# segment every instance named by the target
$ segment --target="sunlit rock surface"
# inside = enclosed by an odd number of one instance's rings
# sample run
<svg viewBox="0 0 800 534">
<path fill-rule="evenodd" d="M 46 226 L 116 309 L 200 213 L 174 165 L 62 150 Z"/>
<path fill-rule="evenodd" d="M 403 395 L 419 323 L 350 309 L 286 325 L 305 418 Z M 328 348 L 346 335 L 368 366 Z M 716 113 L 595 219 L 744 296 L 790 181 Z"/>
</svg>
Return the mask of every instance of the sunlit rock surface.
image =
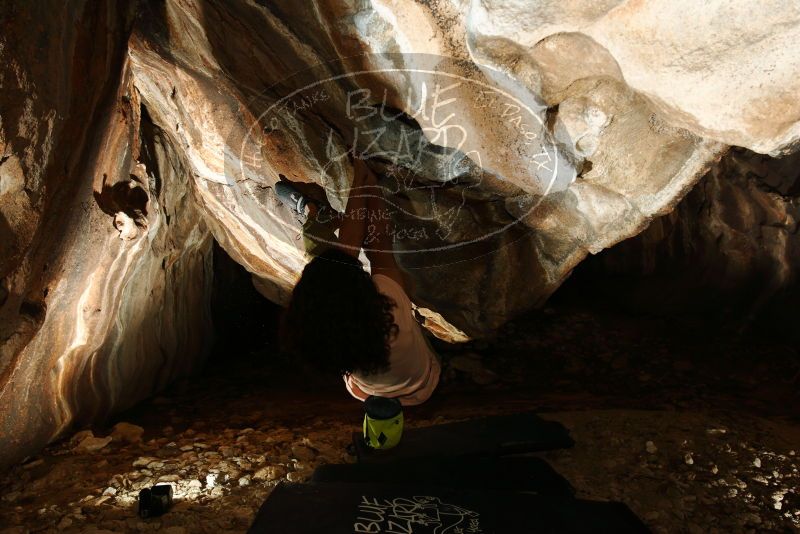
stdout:
<svg viewBox="0 0 800 534">
<path fill-rule="evenodd" d="M 756 4 L 738 1 L 714 0 L 701 3 L 685 0 L 667 2 L 611 0 L 592 2 L 565 2 L 550 0 L 533 3 L 519 1 L 497 2 L 485 0 L 471 3 L 469 11 L 469 41 L 475 56 L 492 59 L 497 68 L 507 68 L 507 57 L 535 58 L 533 51 L 544 45 L 550 52 L 572 60 L 586 72 L 586 66 L 612 74 L 618 67 L 628 86 L 644 95 L 659 112 L 668 116 L 672 124 L 686 128 L 704 137 L 766 153 L 781 154 L 796 146 L 800 137 L 800 102 L 796 97 L 800 89 L 799 68 L 800 4 L 780 0 L 772 0 Z M 551 38 L 563 39 L 569 36 L 591 43 L 583 49 L 591 52 L 586 56 L 574 56 L 575 47 L 546 42 Z M 612 57 L 614 65 L 605 60 Z"/>
<path fill-rule="evenodd" d="M 273 186 L 280 177 L 316 185 L 333 210 L 343 209 L 353 171 L 344 153 L 351 144 L 382 157 L 369 160 L 391 193 L 395 224 L 406 233 L 397 241 L 398 259 L 409 275 L 421 321 L 446 340 L 485 336 L 516 314 L 544 302 L 582 259 L 643 231 L 654 218 L 668 214 L 710 169 L 721 198 L 728 187 L 724 167 L 713 167 L 732 143 L 771 155 L 791 151 L 798 141 L 799 7 L 785 0 L 757 6 L 747 2 L 551 2 L 394 0 L 254 3 L 241 0 L 168 0 L 162 4 L 132 2 L 3 4 L 4 33 L 0 36 L 0 382 L 0 463 L 23 456 L 78 420 L 94 419 L 131 403 L 198 365 L 207 346 L 212 237 L 251 273 L 261 294 L 284 303 L 306 260 L 297 220 L 274 199 Z M 793 243 L 789 209 L 781 223 L 748 238 L 754 243 Z M 757 202 L 760 194 L 742 188 L 743 201 L 720 200 L 732 210 Z M 418 147 L 407 154 L 397 147 L 410 140 Z M 786 260 L 780 268 L 792 273 L 796 263 Z M 748 256 L 757 246 L 733 247 Z M 747 258 L 735 264 L 749 270 Z"/>
<path fill-rule="evenodd" d="M 329 203 L 338 210 L 344 205 L 351 172 L 346 160 L 331 158 L 330 147 L 338 154 L 353 142 L 369 144 L 353 125 L 369 130 L 376 124 L 346 115 L 353 90 L 370 87 L 376 95 L 372 100 L 404 111 L 418 121 L 431 143 L 459 149 L 467 155 L 464 172 L 450 177 L 459 186 L 437 198 L 435 206 L 452 217 L 433 216 L 424 189 L 406 191 L 396 220 L 407 227 L 414 219 L 432 221 L 427 236 L 446 228 L 447 236 L 399 243 L 400 259 L 414 282 L 416 303 L 443 316 L 427 315 L 443 331 L 485 336 L 510 316 L 543 301 L 588 252 L 596 252 L 642 230 L 653 216 L 666 213 L 721 153 L 725 146 L 674 127 L 644 98 L 601 69 L 580 72 L 559 62 L 546 71 L 554 78 L 531 84 L 475 68 L 471 62 L 446 62 L 437 53 L 469 57 L 469 50 L 448 37 L 465 13 L 448 14 L 409 2 L 358 10 L 346 4 L 331 3 L 322 11 L 297 12 L 297 8 L 265 8 L 237 2 L 168 3 L 164 24 L 135 30 L 129 49 L 134 75 L 144 102 L 156 122 L 187 155 L 198 199 L 215 236 L 232 256 L 258 277 L 257 287 L 273 300 L 285 301 L 304 262 L 298 226 L 288 211 L 276 205 L 271 189 L 280 176 L 325 186 Z M 467 140 L 466 147 L 447 142 L 418 111 L 421 105 L 432 116 L 430 97 L 423 95 L 424 70 L 444 69 L 462 76 L 471 66 L 471 80 L 508 91 L 533 110 L 525 119 L 544 139 L 543 173 L 528 163 L 536 155 L 507 150 L 519 144 L 520 133 L 503 127 L 504 102 L 484 106 L 472 84 L 465 83 L 444 96 L 454 100 L 441 114 L 455 114 Z M 282 97 L 295 91 L 309 97 L 307 86 L 337 75 L 341 81 L 323 84 L 325 98 L 286 117 L 272 110 Z M 442 183 L 448 176 L 424 161 L 417 168 L 401 167 L 417 184 Z M 362 76 L 347 76 L 348 70 L 381 71 Z M 367 52 L 344 64 L 332 59 Z M 375 89 L 391 82 L 386 97 Z M 606 52 L 598 61 L 614 65 Z M 419 26 L 431 34 L 421 39 Z M 428 77 L 430 92 L 438 82 Z M 380 163 L 372 163 L 376 170 L 387 171 Z M 285 42 L 279 49 L 268 43 Z"/>
</svg>

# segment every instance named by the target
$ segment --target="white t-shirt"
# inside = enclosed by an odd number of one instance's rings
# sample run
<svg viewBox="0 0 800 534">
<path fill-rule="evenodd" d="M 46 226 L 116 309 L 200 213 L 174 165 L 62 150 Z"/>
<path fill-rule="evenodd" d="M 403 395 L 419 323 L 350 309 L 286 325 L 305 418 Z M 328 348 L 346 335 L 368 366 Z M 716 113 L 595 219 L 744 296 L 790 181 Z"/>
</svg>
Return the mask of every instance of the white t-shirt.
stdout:
<svg viewBox="0 0 800 534">
<path fill-rule="evenodd" d="M 411 302 L 402 287 L 388 276 L 375 274 L 371 276 L 379 292 L 393 299 L 397 306 L 393 309 L 394 321 L 398 327 L 397 335 L 390 343 L 390 368 L 384 373 L 362 376 L 356 372 L 343 376 L 348 390 L 354 397 L 364 401 L 370 395 L 397 398 L 404 405 L 417 405 L 426 401 L 436 388 L 440 375 L 440 364 L 413 315 Z"/>
</svg>

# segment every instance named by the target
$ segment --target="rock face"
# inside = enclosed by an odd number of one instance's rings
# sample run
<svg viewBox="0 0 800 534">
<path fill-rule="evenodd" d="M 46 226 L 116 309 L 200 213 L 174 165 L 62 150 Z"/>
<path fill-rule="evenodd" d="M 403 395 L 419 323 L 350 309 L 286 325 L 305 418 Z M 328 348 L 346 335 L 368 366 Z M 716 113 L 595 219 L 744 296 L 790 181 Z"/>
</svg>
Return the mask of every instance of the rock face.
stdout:
<svg viewBox="0 0 800 534">
<path fill-rule="evenodd" d="M 157 124 L 176 125 L 165 130 L 187 156 L 199 203 L 215 236 L 229 254 L 257 277 L 259 290 L 274 301 L 285 302 L 305 259 L 296 237 L 300 229 L 287 210 L 278 207 L 270 190 L 279 177 L 321 184 L 332 207 L 342 209 L 351 169 L 338 157 L 351 143 L 378 146 L 389 166 L 373 163 L 381 173 L 395 172 L 419 185 L 461 185 L 444 189 L 431 208 L 426 187 L 402 190 L 396 218 L 405 229 L 422 220 L 425 238 L 400 242 L 401 260 L 416 285 L 415 298 L 433 329 L 449 337 L 486 335 L 511 315 L 543 301 L 588 252 L 596 252 L 642 230 L 651 218 L 667 212 L 722 152 L 725 146 L 669 125 L 648 101 L 625 85 L 611 57 L 599 51 L 597 70 L 564 72 L 565 57 L 554 57 L 549 44 L 531 52 L 533 58 L 541 57 L 553 79 L 532 80 L 538 72 L 531 58 L 525 71 L 510 73 L 531 85 L 476 68 L 466 44 L 451 43 L 468 14 L 456 11 L 451 15 L 410 3 L 394 6 L 406 17 L 394 21 L 380 4 L 364 10 L 333 3 L 320 12 L 258 8 L 234 1 L 172 4 L 148 27 L 135 30 L 129 45 L 132 71 L 143 100 Z M 455 150 L 443 163 L 425 154 L 412 164 L 401 161 L 393 142 L 393 122 L 362 120 L 351 108 L 352 94 L 360 88 L 378 93 L 372 100 L 410 114 L 432 145 Z M 482 105 L 481 94 L 466 82 L 446 95 L 452 102 L 440 112 L 457 116 L 456 123 L 443 125 L 433 117 L 431 89 L 445 81 L 419 72 L 471 73 L 473 81 L 508 99 Z M 525 106 L 531 110 L 522 120 L 540 137 L 532 147 L 520 147 L 523 137 L 503 116 L 511 105 Z M 411 35 L 422 21 L 430 34 L 424 39 Z M 589 46 L 585 40 L 566 40 L 565 48 Z M 462 55 L 464 61 L 444 61 L 438 54 Z M 519 268 L 527 273 L 522 285 L 511 275 Z M 366 52 L 349 63 L 330 59 Z M 442 134 L 450 126 L 457 126 L 463 137 Z M 363 134 L 381 129 L 389 132 L 378 139 Z M 268 42 L 287 41 L 287 47 L 274 48 Z M 445 34 L 444 20 L 457 21 Z M 348 76 L 352 72 L 370 71 L 370 76 Z M 523 155 L 509 158 L 508 146 Z M 306 68 L 301 77 L 287 74 Z M 315 28 L 327 28 L 323 39 Z M 293 92 L 294 100 L 280 100 Z"/>
<path fill-rule="evenodd" d="M 542 303 L 582 259 L 642 232 L 655 217 L 666 216 L 705 174 L 719 193 L 725 222 L 764 196 L 757 190 L 729 185 L 725 166 L 716 163 L 732 144 L 775 155 L 791 152 L 800 137 L 798 93 L 800 8 L 786 0 L 756 7 L 746 1 L 704 3 L 609 0 L 595 3 L 392 0 L 252 3 L 241 0 L 168 0 L 163 3 L 6 3 L 1 9 L 5 29 L 0 39 L 0 236 L 0 463 L 19 458 L 76 422 L 94 419 L 132 403 L 199 364 L 207 346 L 212 238 L 253 275 L 257 289 L 272 301 L 285 302 L 306 260 L 294 217 L 276 202 L 272 187 L 281 177 L 320 186 L 314 191 L 336 211 L 344 207 L 353 170 L 344 154 L 354 144 L 379 174 L 391 200 L 398 256 L 414 286 L 413 298 L 428 329 L 446 339 L 486 336 L 516 313 Z M 794 209 L 769 208 L 780 221 L 748 235 L 754 246 L 731 245 L 746 256 L 736 264 L 746 271 L 763 240 L 793 250 Z M 777 260 L 787 277 L 796 268 L 795 256 Z"/>
<path fill-rule="evenodd" d="M 3 251 L 0 262 L 3 293 L 0 299 L 0 462 L 7 463 L 36 450 L 74 422 L 95 419 L 131 404 L 201 364 L 209 330 L 209 311 L 211 234 L 196 210 L 181 153 L 165 142 L 161 129 L 141 114 L 141 104 L 125 58 L 125 42 L 130 26 L 121 2 L 64 6 L 55 2 L 39 14 L 21 3 L 2 7 L 13 23 L 2 39 L 3 114 L 0 147 L 2 153 L 0 211 Z"/>
<path fill-rule="evenodd" d="M 644 232 L 603 253 L 590 267 L 591 277 L 622 277 L 632 284 L 638 280 L 655 279 L 659 287 L 642 295 L 642 301 L 633 303 L 635 307 L 674 312 L 688 308 L 696 310 L 710 304 L 718 315 L 724 307 L 731 307 L 748 322 L 760 315 L 779 328 L 792 329 L 793 318 L 785 313 L 797 295 L 797 275 L 800 264 L 800 242 L 797 237 L 800 214 L 800 154 L 775 159 L 737 147 L 728 153 L 669 214 L 655 220 Z"/>
<path fill-rule="evenodd" d="M 800 64 L 796 41 L 800 33 L 800 4 L 775 0 L 756 5 L 737 1 L 713 0 L 699 4 L 690 0 L 680 0 L 671 2 L 604 0 L 588 4 L 547 0 L 534 7 L 524 2 L 474 2 L 469 11 L 469 39 L 475 52 L 489 59 L 496 58 L 495 66 L 502 69 L 508 57 L 524 56 L 543 45 L 564 57 L 575 53 L 579 47 L 547 46 L 549 39 L 577 39 L 591 44 L 581 46 L 588 54 L 577 62 L 584 74 L 587 66 L 609 74 L 615 71 L 624 78 L 628 86 L 645 96 L 660 114 L 668 117 L 671 124 L 691 130 L 700 136 L 774 155 L 786 154 L 800 140 L 800 103 L 795 96 L 800 88 L 797 74 Z"/>
</svg>

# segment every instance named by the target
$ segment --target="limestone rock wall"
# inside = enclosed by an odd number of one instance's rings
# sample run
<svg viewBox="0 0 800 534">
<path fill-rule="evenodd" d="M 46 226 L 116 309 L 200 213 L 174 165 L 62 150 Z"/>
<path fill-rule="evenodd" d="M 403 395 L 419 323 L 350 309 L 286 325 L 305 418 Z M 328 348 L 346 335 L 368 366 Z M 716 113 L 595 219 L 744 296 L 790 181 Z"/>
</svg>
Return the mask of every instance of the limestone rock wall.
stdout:
<svg viewBox="0 0 800 534">
<path fill-rule="evenodd" d="M 800 217 L 800 153 L 777 159 L 737 147 L 729 152 L 670 213 L 653 221 L 642 233 L 604 252 L 588 269 L 590 277 L 596 281 L 612 276 L 620 278 L 635 288 L 647 280 L 657 280 L 659 287 L 647 292 L 643 299 L 632 299 L 631 306 L 658 312 L 678 312 L 682 309 L 704 310 L 708 307 L 716 314 L 723 314 L 727 307 L 738 320 L 744 319 L 743 328 L 759 316 L 765 317 L 778 328 L 791 328 L 794 316 L 789 312 L 797 295 L 800 264 L 800 241 L 797 236 Z"/>
<path fill-rule="evenodd" d="M 136 401 L 201 362 L 207 342 L 212 238 L 251 273 L 259 291 L 274 302 L 285 302 L 305 262 L 296 219 L 274 199 L 273 186 L 282 177 L 309 185 L 335 211 L 343 208 L 353 173 L 345 153 L 351 145 L 368 155 L 392 202 L 399 260 L 407 272 L 421 319 L 435 335 L 452 340 L 489 335 L 507 319 L 546 300 L 584 258 L 649 229 L 644 240 L 668 220 L 695 228 L 691 243 L 724 243 L 722 254 L 705 256 L 727 276 L 756 276 L 771 264 L 779 288 L 796 270 L 796 203 L 731 169 L 730 144 L 775 156 L 797 148 L 800 13 L 795 2 L 608 0 L 593 2 L 465 0 L 328 0 L 320 2 L 223 0 L 130 2 L 5 2 L 0 9 L 4 29 L 0 41 L 0 462 L 18 458 L 53 438 L 74 421 L 91 420 Z M 704 175 L 703 188 L 714 200 L 715 215 L 698 217 L 676 206 Z"/>
<path fill-rule="evenodd" d="M 414 296 L 432 330 L 449 339 L 486 335 L 509 317 L 545 300 L 582 258 L 641 231 L 653 217 L 668 212 L 726 147 L 672 125 L 649 100 L 627 86 L 611 55 L 581 36 L 557 36 L 521 57 L 506 58 L 508 64 L 521 66 L 506 77 L 474 60 L 468 43 L 470 14 L 463 6 L 398 2 L 253 5 L 245 2 L 168 2 L 163 23 L 136 30 L 129 51 L 136 82 L 157 123 L 162 124 L 177 146 L 185 147 L 202 208 L 216 237 L 231 255 L 257 276 L 259 288 L 272 300 L 285 301 L 304 260 L 296 237 L 300 230 L 287 211 L 277 206 L 270 189 L 281 176 L 325 186 L 329 203 L 340 210 L 347 193 L 350 167 L 330 157 L 328 139 L 339 153 L 355 141 L 362 142 L 345 112 L 352 89 L 390 87 L 385 101 L 419 119 L 428 139 L 444 148 L 479 151 L 481 158 L 463 157 L 465 172 L 448 177 L 426 163 L 410 171 L 416 183 L 460 182 L 461 196 L 443 195 L 436 202 L 454 215 L 448 223 L 449 238 L 405 245 L 424 249 L 424 254 L 406 254 L 401 259 L 416 287 Z M 510 158 L 507 147 L 517 147 L 519 132 L 502 128 L 504 108 L 475 105 L 479 97 L 466 86 L 453 93 L 451 109 L 472 145 L 457 148 L 414 111 L 425 102 L 422 82 L 436 83 L 419 72 L 429 72 L 451 70 L 502 90 L 531 105 L 550 153 L 545 154 L 559 178 L 547 183 L 528 162 L 537 154 L 518 152 Z M 338 77 L 343 81 L 326 85 L 326 99 L 272 123 L 270 109 L 285 96 L 325 78 Z M 398 201 L 403 207 L 398 223 L 429 217 L 425 194 L 417 189 Z M 585 70 L 571 66 L 572 58 L 588 56 Z M 371 74 L 358 78 L 344 76 L 361 68 Z M 461 64 L 447 62 L 440 54 L 464 59 Z M 474 246 L 446 248 L 456 240 Z M 511 273 L 526 272 L 524 285 Z M 444 224 L 440 217 L 432 224 L 435 232 Z M 372 164 L 385 175 L 385 165 Z"/>
<path fill-rule="evenodd" d="M 198 216 L 181 154 L 168 144 L 160 129 L 145 116 L 126 61 L 125 48 L 130 23 L 125 4 L 118 2 L 74 4 L 51 3 L 39 12 L 22 3 L 2 6 L 14 32 L 2 34 L 2 109 L 0 185 L 0 215 L 3 251 L 0 267 L 0 465 L 33 453 L 74 422 L 95 420 L 126 407 L 200 365 L 208 343 L 212 239 L 206 225 Z"/>
<path fill-rule="evenodd" d="M 645 96 L 660 113 L 670 117 L 671 124 L 688 129 L 704 137 L 774 155 L 784 154 L 795 149 L 800 138 L 800 104 L 796 96 L 800 88 L 797 76 L 800 60 L 796 45 L 800 30 L 800 4 L 778 0 L 754 3 L 713 0 L 701 3 L 685 0 L 667 2 L 612 0 L 593 2 L 563 2 L 556 0 L 537 2 L 495 2 L 484 0 L 469 4 L 469 41 L 475 53 L 490 60 L 496 58 L 492 65 L 502 69 L 509 55 L 524 57 L 552 37 L 562 38 L 574 34 L 593 44 L 585 49 L 594 51 L 577 60 L 585 73 L 585 64 L 608 72 L 616 69 L 605 58 L 612 57 L 628 86 Z M 548 47 L 558 55 L 560 46 Z M 568 54 L 576 49 L 561 49 Z"/>
</svg>

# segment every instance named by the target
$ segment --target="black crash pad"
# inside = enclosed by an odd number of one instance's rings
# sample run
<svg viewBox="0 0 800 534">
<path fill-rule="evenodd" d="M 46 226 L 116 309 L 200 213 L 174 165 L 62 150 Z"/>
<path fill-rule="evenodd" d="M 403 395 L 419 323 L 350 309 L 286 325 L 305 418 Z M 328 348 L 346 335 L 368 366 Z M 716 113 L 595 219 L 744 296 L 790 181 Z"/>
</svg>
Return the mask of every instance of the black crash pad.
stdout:
<svg viewBox="0 0 800 534">
<path fill-rule="evenodd" d="M 336 464 L 319 466 L 312 474 L 312 482 L 360 483 L 402 485 L 421 485 L 475 490 L 517 492 L 528 492 L 546 496 L 568 498 L 574 496 L 574 490 L 568 481 L 560 475 L 542 458 L 523 456 L 502 457 L 490 456 L 470 456 L 454 458 L 425 458 L 382 464 Z"/>
<path fill-rule="evenodd" d="M 330 483 L 290 484 L 282 483 L 276 487 L 262 506 L 249 532 L 253 534 L 376 534 L 380 533 L 431 534 L 499 534 L 607 532 L 611 533 L 648 532 L 646 528 L 627 507 L 620 503 L 604 503 L 570 499 L 553 499 L 529 494 L 443 489 L 421 485 L 396 487 L 372 484 L 342 484 Z"/>
<path fill-rule="evenodd" d="M 546 421 L 531 412 L 510 415 L 486 417 L 460 422 L 404 430 L 400 444 L 389 450 L 373 450 L 365 444 L 360 434 L 354 434 L 353 439 L 359 461 L 367 463 L 380 463 L 425 457 L 447 457 L 474 454 L 487 454 L 502 455 L 532 452 L 572 447 L 574 443 L 565 427 L 558 422 Z"/>
</svg>

